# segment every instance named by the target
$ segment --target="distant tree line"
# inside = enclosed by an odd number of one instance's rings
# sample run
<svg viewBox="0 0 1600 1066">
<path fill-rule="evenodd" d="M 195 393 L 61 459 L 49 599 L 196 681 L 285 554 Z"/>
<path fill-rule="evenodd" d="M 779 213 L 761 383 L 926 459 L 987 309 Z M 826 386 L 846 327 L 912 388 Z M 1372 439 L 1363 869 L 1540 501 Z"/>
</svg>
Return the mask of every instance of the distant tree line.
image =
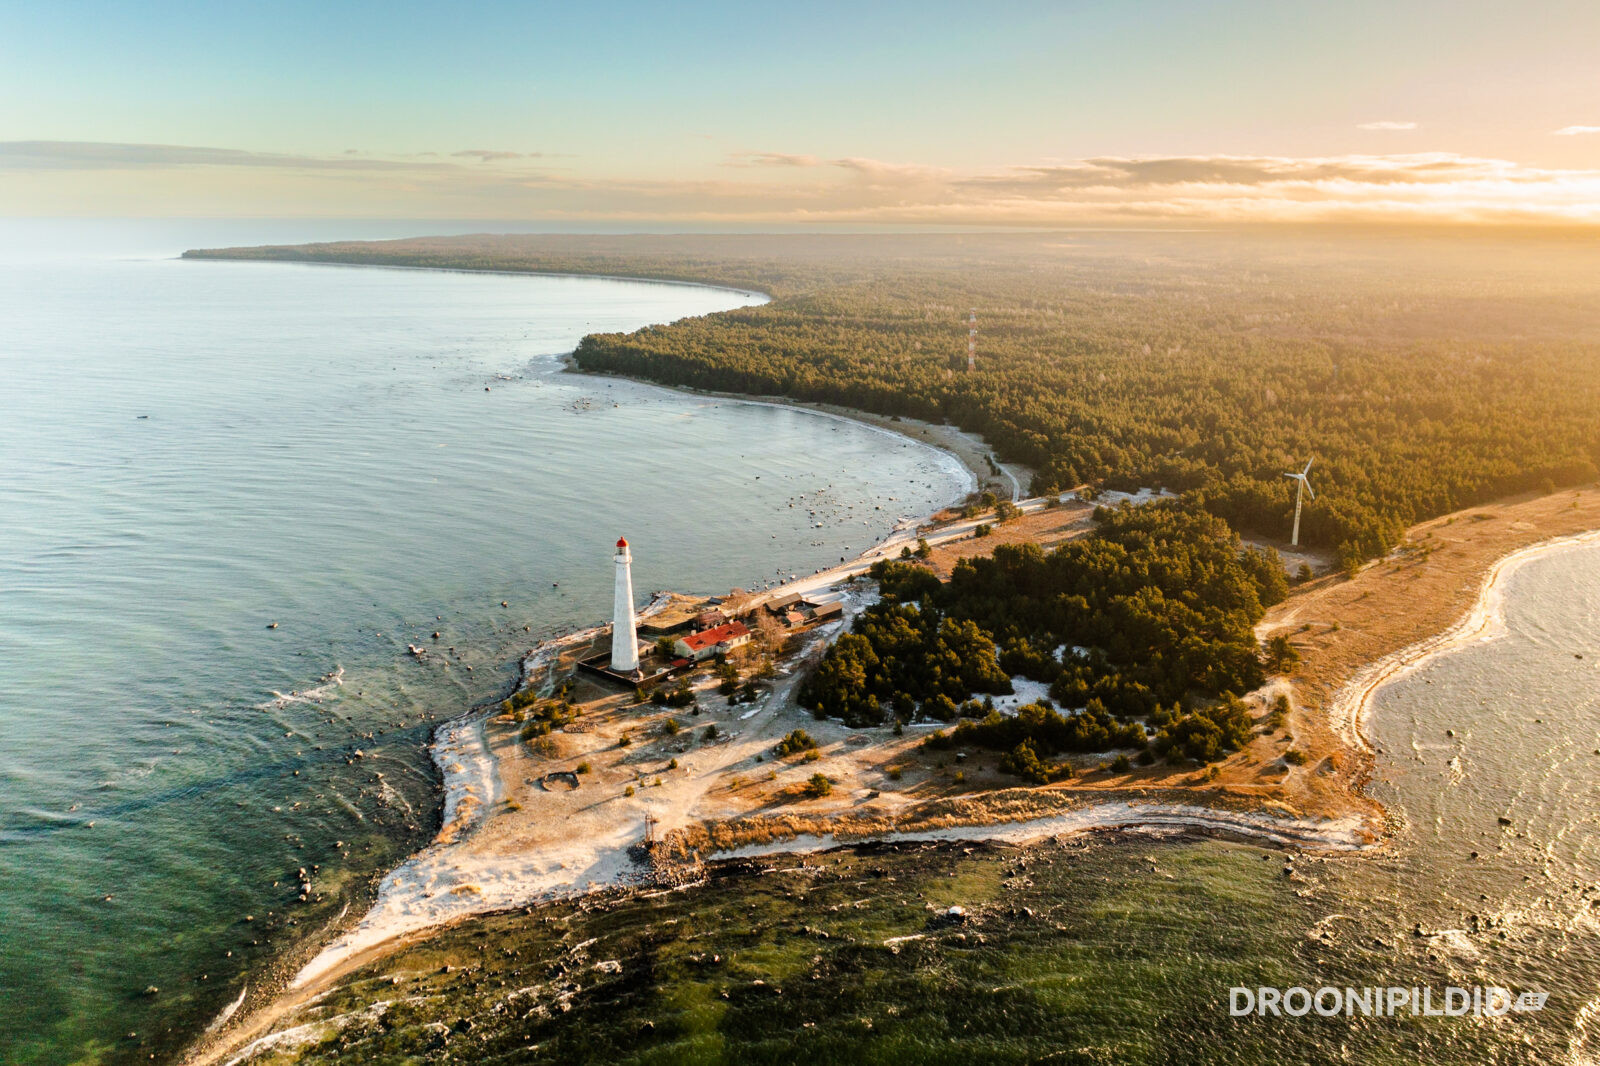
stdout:
<svg viewBox="0 0 1600 1066">
<path fill-rule="evenodd" d="M 1590 242 L 1452 234 L 1330 237 L 1300 233 L 1119 234 L 477 236 L 195 252 L 190 255 L 627 275 L 760 287 L 774 296 L 772 303 L 583 341 L 574 355 L 584 369 L 707 389 L 777 395 L 947 423 L 981 434 L 1004 458 L 1034 466 L 1039 493 L 1088 484 L 1117 489 L 1157 487 L 1188 494 L 1238 529 L 1284 536 L 1294 504 L 1285 472 L 1317 459 L 1301 537 L 1355 562 L 1385 551 L 1411 522 L 1514 493 L 1593 481 L 1600 457 L 1600 255 Z M 964 371 L 965 319 L 969 307 L 979 310 L 978 372 Z"/>
<path fill-rule="evenodd" d="M 700 388 L 770 394 L 946 423 L 980 434 L 1004 457 L 1036 468 L 1032 492 L 1049 493 L 1088 483 L 1124 491 L 1146 486 L 1187 493 L 1238 528 L 1285 536 L 1293 512 L 1292 485 L 1280 475 L 1315 457 L 1316 500 L 1306 502 L 1302 541 L 1335 550 L 1346 563 L 1382 554 L 1415 521 L 1517 492 L 1590 482 L 1600 466 L 1600 353 L 1593 316 L 1580 320 L 1560 299 L 1473 283 L 1442 292 L 1406 276 L 1352 277 L 1349 272 L 1281 271 L 1266 285 L 1228 284 L 1097 261 L 1093 271 L 1001 261 L 961 276 L 903 268 L 882 280 L 850 283 L 752 308 L 621 334 L 588 336 L 575 354 L 581 367 Z M 965 374 L 956 337 L 957 310 L 982 303 L 979 372 Z M 1459 306 L 1473 292 L 1505 317 L 1488 320 Z"/>
</svg>

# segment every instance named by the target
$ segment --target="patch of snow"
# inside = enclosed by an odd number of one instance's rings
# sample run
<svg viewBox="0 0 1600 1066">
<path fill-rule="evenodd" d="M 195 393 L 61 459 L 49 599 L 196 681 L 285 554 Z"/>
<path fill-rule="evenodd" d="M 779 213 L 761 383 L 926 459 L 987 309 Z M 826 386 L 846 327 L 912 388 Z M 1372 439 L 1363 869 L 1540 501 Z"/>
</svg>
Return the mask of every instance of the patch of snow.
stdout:
<svg viewBox="0 0 1600 1066">
<path fill-rule="evenodd" d="M 1112 490 L 1103 490 L 1093 502 L 1099 505 L 1112 507 L 1126 502 L 1136 506 L 1159 499 L 1176 498 L 1176 494 L 1163 489 L 1156 490 L 1141 488 L 1135 494 Z M 1076 498 L 1076 493 L 1068 493 L 1069 497 Z"/>
<path fill-rule="evenodd" d="M 994 697 L 996 709 L 1003 711 L 1014 711 L 1023 706 L 1036 702 L 1049 696 L 1050 684 L 1031 680 L 1021 676 L 1011 678 L 1015 694 Z"/>
</svg>

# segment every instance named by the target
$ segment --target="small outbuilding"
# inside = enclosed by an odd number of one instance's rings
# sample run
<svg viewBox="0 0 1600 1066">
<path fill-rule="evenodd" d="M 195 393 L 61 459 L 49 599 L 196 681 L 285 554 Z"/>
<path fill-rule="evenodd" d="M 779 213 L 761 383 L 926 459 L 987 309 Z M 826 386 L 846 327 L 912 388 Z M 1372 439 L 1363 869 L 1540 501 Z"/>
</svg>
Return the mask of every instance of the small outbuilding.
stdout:
<svg viewBox="0 0 1600 1066">
<path fill-rule="evenodd" d="M 781 617 L 790 611 L 797 609 L 805 604 L 799 592 L 791 592 L 786 594 L 771 598 L 765 601 L 764 606 L 771 614 Z"/>
<path fill-rule="evenodd" d="M 729 620 L 728 616 L 719 609 L 713 608 L 696 615 L 691 621 L 691 629 L 697 631 L 715 628 L 726 624 Z"/>
<path fill-rule="evenodd" d="M 810 611 L 809 617 L 812 623 L 817 624 L 841 618 L 843 613 L 843 605 L 837 601 L 818 605 Z"/>
</svg>

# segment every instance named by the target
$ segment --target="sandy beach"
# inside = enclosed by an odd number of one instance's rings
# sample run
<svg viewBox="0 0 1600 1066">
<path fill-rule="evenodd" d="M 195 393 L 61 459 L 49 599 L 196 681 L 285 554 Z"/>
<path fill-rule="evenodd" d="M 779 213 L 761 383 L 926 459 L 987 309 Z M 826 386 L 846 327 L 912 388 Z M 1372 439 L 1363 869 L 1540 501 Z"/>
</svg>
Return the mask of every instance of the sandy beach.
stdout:
<svg viewBox="0 0 1600 1066">
<path fill-rule="evenodd" d="M 919 747 L 927 729 L 857 730 L 814 720 L 795 704 L 792 691 L 807 667 L 873 594 L 853 578 L 924 534 L 942 556 L 992 551 L 996 539 L 973 540 L 971 520 L 902 528 L 860 557 L 754 598 L 793 590 L 845 606 L 843 619 L 808 632 L 756 704 L 722 707 L 703 679 L 695 717 L 647 706 L 583 680 L 573 698 L 583 707 L 581 723 L 529 745 L 513 717 L 492 713 L 457 720 L 440 729 L 434 751 L 446 792 L 444 823 L 434 844 L 385 877 L 372 909 L 301 969 L 281 998 L 237 1023 L 191 1061 L 237 1061 L 253 1040 L 343 977 L 395 949 L 461 920 L 605 888 L 648 883 L 660 873 L 636 848 L 651 824 L 662 853 L 689 872 L 705 861 L 829 848 L 862 841 L 1029 840 L 1111 829 L 1129 831 L 1209 830 L 1302 850 L 1349 853 L 1381 843 L 1385 813 L 1360 792 L 1372 756 L 1363 731 L 1373 692 L 1433 656 L 1496 632 L 1504 578 L 1530 558 L 1600 536 L 1600 493 L 1588 490 L 1476 508 L 1416 526 L 1401 549 L 1350 578 L 1326 577 L 1303 585 L 1262 620 L 1259 635 L 1288 632 L 1305 658 L 1299 669 L 1253 696 L 1262 718 L 1270 695 L 1287 691 L 1294 706 L 1285 732 L 1260 736 L 1210 774 L 1162 765 L 1119 774 L 1094 772 L 1094 756 L 1071 782 L 1029 789 L 974 762 L 957 777 Z M 1055 543 L 1089 529 L 1090 505 L 1027 499 L 1012 538 Z M 524 663 L 525 685 L 548 693 L 604 630 L 591 628 L 535 647 Z M 772 757 L 773 745 L 794 728 L 806 728 L 819 745 L 815 762 Z M 828 799 L 804 799 L 799 786 L 819 769 L 837 783 Z M 575 789 L 552 785 L 547 773 L 582 767 L 582 785 Z M 1305 766 L 1291 765 L 1282 755 L 1291 743 L 1312 756 Z M 1393 610 L 1402 591 L 1409 609 Z"/>
<path fill-rule="evenodd" d="M 1525 564 L 1563 550 L 1600 542 L 1600 529 L 1544 540 L 1500 558 L 1483 578 L 1475 604 L 1459 622 L 1442 633 L 1409 646 L 1369 665 L 1350 680 L 1328 707 L 1328 726 L 1353 750 L 1371 752 L 1366 726 L 1372 712 L 1373 697 L 1380 688 L 1408 675 L 1435 658 L 1471 644 L 1492 641 L 1505 633 L 1503 609 L 1505 582 Z"/>
<path fill-rule="evenodd" d="M 1293 705 L 1287 729 L 1313 760 L 1290 777 L 1294 786 L 1293 802 L 1355 801 L 1369 804 L 1375 818 L 1383 815 L 1360 791 L 1371 770 L 1372 754 L 1365 727 L 1374 692 L 1436 656 L 1474 642 L 1493 639 L 1502 630 L 1501 605 L 1505 580 L 1528 561 L 1573 545 L 1594 542 L 1600 529 L 1600 490 L 1588 488 L 1541 496 L 1525 495 L 1445 515 L 1411 527 L 1401 548 L 1367 565 L 1351 579 L 1333 575 L 1308 583 L 1271 611 L 1256 629 L 1262 640 L 1279 633 L 1287 634 L 1303 659 L 1290 680 Z"/>
</svg>

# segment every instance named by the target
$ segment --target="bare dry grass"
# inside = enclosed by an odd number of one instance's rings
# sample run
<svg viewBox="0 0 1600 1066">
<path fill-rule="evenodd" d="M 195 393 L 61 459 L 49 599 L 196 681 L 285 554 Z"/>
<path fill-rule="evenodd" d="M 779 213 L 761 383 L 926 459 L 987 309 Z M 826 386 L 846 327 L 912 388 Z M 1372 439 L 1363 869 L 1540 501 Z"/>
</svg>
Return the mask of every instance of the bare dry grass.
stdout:
<svg viewBox="0 0 1600 1066">
<path fill-rule="evenodd" d="M 1085 535 L 1092 530 L 1093 505 L 1075 501 L 1052 508 L 1047 508 L 1023 514 L 1002 524 L 992 525 L 992 531 L 984 537 L 968 537 L 935 545 L 928 561 L 940 577 L 948 577 L 956 562 L 962 557 L 988 557 L 1002 544 L 1035 543 L 1048 551 L 1073 538 Z M 950 515 L 951 519 L 959 518 L 959 512 L 940 512 Z"/>
<path fill-rule="evenodd" d="M 1371 564 L 1350 580 L 1337 575 L 1310 582 L 1270 612 L 1257 629 L 1262 638 L 1285 632 L 1304 658 L 1291 680 L 1294 709 L 1287 724 L 1295 745 L 1311 757 L 1307 770 L 1295 770 L 1284 784 L 1285 798 L 1310 805 L 1348 795 L 1363 782 L 1371 766 L 1363 753 L 1350 752 L 1329 726 L 1328 712 L 1339 691 L 1365 666 L 1449 629 L 1473 608 L 1485 576 L 1500 558 L 1544 541 L 1600 527 L 1600 491 L 1591 488 L 1539 497 L 1523 496 L 1443 516 L 1410 528 L 1403 547 L 1388 558 Z"/>
</svg>

